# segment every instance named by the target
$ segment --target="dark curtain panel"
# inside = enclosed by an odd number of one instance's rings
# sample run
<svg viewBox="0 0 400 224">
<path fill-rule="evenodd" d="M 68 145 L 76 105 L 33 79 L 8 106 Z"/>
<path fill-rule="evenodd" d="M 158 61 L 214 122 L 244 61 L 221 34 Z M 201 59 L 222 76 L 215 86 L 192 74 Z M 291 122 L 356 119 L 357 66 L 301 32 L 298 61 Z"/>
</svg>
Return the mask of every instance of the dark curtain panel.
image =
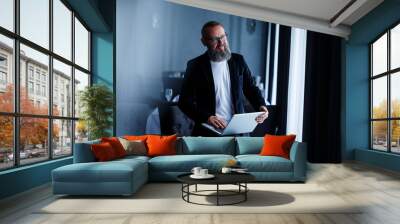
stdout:
<svg viewBox="0 0 400 224">
<path fill-rule="evenodd" d="M 287 115 L 288 92 L 289 76 L 290 55 L 291 41 L 291 27 L 281 25 L 280 28 L 279 39 L 278 62 L 278 68 L 277 87 L 277 100 L 276 104 L 277 108 L 276 112 L 277 112 L 276 116 L 277 122 L 276 130 L 276 134 L 281 135 L 286 135 Z"/>
<path fill-rule="evenodd" d="M 305 79 L 304 108 L 303 131 L 303 141 L 307 143 L 308 153 L 308 161 L 318 163 L 337 163 L 341 162 L 340 114 L 341 101 L 340 103 L 341 87 L 341 38 L 329 35 L 308 31 L 307 36 L 306 68 Z"/>
<path fill-rule="evenodd" d="M 289 79 L 290 50 L 291 36 L 291 28 L 289 27 L 280 25 L 279 32 L 279 40 L 276 40 L 275 41 L 276 24 L 271 24 L 271 44 L 268 49 L 270 52 L 269 70 L 270 77 L 268 89 L 269 91 L 268 96 L 271 97 L 272 93 L 273 73 L 274 69 L 273 65 L 275 60 L 278 60 L 277 65 L 277 96 L 276 105 L 271 105 L 267 106 L 269 113 L 269 117 L 252 132 L 250 136 L 263 136 L 266 134 L 273 134 L 282 135 L 286 134 L 287 110 L 288 85 Z M 278 57 L 275 59 L 274 54 L 275 44 L 279 41 L 278 52 Z M 270 98 L 267 100 L 271 100 Z"/>
</svg>

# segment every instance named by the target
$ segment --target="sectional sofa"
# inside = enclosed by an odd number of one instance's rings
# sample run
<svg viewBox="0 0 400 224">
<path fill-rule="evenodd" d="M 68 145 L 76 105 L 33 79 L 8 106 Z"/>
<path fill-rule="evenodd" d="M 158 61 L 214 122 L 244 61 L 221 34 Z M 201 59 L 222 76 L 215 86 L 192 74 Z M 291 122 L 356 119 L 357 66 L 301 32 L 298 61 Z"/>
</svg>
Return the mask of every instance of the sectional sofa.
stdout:
<svg viewBox="0 0 400 224">
<path fill-rule="evenodd" d="M 256 177 L 256 181 L 265 182 L 304 182 L 306 178 L 306 143 L 294 142 L 290 151 L 290 159 L 273 156 L 262 156 L 258 155 L 263 145 L 263 137 L 179 137 L 176 145 L 177 155 L 159 156 L 151 158 L 146 156 L 129 156 L 116 160 L 104 162 L 96 162 L 90 146 L 100 141 L 95 141 L 76 144 L 73 159 L 74 163 L 52 170 L 52 185 L 54 194 L 83 195 L 132 195 L 142 186 L 149 181 L 154 182 L 175 181 L 178 175 L 189 172 L 194 167 L 199 166 L 208 169 L 212 172 L 218 172 L 226 164 L 228 160 L 235 159 L 242 168 L 247 168 L 249 172 Z"/>
</svg>

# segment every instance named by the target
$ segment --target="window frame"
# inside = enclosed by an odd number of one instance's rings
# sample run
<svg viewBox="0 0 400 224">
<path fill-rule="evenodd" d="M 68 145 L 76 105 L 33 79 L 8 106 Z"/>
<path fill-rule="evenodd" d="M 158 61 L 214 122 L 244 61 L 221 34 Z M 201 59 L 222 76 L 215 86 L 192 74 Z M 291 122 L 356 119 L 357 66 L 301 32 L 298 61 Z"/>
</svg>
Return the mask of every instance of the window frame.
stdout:
<svg viewBox="0 0 400 224">
<path fill-rule="evenodd" d="M 25 38 L 20 35 L 20 0 L 13 0 L 14 19 L 14 32 L 0 26 L 0 35 L 13 39 L 13 56 L 12 73 L 14 80 L 14 108 L 13 112 L 4 112 L 0 111 L 0 115 L 5 117 L 10 116 L 13 120 L 13 151 L 14 157 L 13 166 L 10 167 L 0 168 L 0 172 L 17 168 L 73 156 L 75 139 L 75 126 L 80 117 L 75 117 L 75 111 L 73 107 L 70 116 L 59 116 L 53 115 L 53 98 L 54 94 L 53 89 L 53 58 L 71 67 L 71 83 L 75 83 L 75 68 L 89 76 L 89 81 L 88 86 L 92 85 L 92 66 L 91 56 L 92 42 L 91 44 L 92 31 L 75 10 L 64 0 L 59 0 L 67 9 L 71 11 L 71 16 L 70 20 L 72 29 L 70 34 L 71 36 L 71 59 L 67 59 L 53 51 L 53 26 L 54 22 L 53 11 L 53 0 L 48 0 L 49 4 L 49 50 Z M 20 58 L 20 45 L 22 44 L 48 56 L 49 60 L 48 67 L 48 82 L 45 93 L 48 97 L 48 105 L 49 109 L 46 115 L 20 113 Z M 19 143 L 20 139 L 20 119 L 25 117 L 28 118 L 43 118 L 47 119 L 48 125 L 47 147 L 48 153 L 47 158 L 36 162 L 21 164 L 20 157 Z M 54 156 L 53 138 L 53 122 L 57 120 L 62 120 L 71 121 L 71 154 L 60 156 Z M 74 23 L 76 17 L 88 32 L 89 36 L 88 43 L 88 70 L 75 63 L 75 27 Z M 33 71 L 33 80 L 34 85 L 42 82 L 40 71 L 38 83 L 36 80 L 36 68 Z M 73 96 L 70 103 L 74 106 L 76 94 L 73 84 L 71 92 Z M 30 74 L 27 72 L 26 77 L 27 83 L 30 79 Z M 29 70 L 29 64 L 27 64 L 27 70 Z"/>
<path fill-rule="evenodd" d="M 392 89 L 391 82 L 392 76 L 399 72 L 400 72 L 400 67 L 395 68 L 391 70 L 391 30 L 397 26 L 400 26 L 400 20 L 393 24 L 369 43 L 368 42 L 369 52 L 369 109 L 369 150 L 382 152 L 399 155 L 400 152 L 393 152 L 392 149 L 392 134 L 391 136 L 392 129 L 391 125 L 392 121 L 400 121 L 400 117 L 392 117 L 392 113 L 391 109 L 392 105 L 391 93 Z M 373 80 L 384 77 L 388 78 L 386 81 L 387 91 L 386 95 L 387 99 L 386 111 L 387 110 L 386 118 L 373 118 Z M 387 64 L 386 71 L 382 73 L 376 74 L 374 77 L 373 70 L 373 44 L 385 35 L 387 33 Z M 385 151 L 374 148 L 373 139 L 373 121 L 386 121 L 386 133 L 387 137 L 386 142 L 387 147 Z"/>
</svg>

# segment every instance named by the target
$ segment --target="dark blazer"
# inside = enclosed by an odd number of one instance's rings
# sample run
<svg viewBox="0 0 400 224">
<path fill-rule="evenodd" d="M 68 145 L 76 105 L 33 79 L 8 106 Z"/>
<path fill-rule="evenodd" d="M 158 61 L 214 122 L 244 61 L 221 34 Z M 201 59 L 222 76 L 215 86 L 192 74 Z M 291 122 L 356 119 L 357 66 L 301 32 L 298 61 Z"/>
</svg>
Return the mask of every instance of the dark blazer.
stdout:
<svg viewBox="0 0 400 224">
<path fill-rule="evenodd" d="M 188 61 L 184 80 L 182 86 L 178 106 L 185 114 L 195 122 L 195 126 L 192 135 L 201 135 L 201 123 L 206 123 L 209 117 L 215 115 L 216 108 L 215 97 L 215 88 L 211 66 L 208 54 L 206 53 Z M 232 102 L 235 114 L 240 113 L 245 113 L 244 108 L 245 100 L 245 96 L 257 112 L 260 106 L 266 106 L 265 101 L 258 87 L 257 87 L 249 69 L 242 55 L 233 53 L 231 57 L 228 61 L 229 70 L 230 74 L 231 86 Z"/>
</svg>

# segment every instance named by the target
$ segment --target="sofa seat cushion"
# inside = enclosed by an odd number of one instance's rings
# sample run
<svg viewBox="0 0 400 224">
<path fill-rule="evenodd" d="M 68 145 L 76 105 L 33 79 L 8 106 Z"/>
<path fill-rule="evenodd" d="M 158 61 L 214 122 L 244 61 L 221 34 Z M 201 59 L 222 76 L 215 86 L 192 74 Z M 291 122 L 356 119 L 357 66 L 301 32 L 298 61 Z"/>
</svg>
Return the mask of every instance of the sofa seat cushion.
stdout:
<svg viewBox="0 0 400 224">
<path fill-rule="evenodd" d="M 100 162 L 80 163 L 72 164 L 57 168 L 52 172 L 53 176 L 53 181 L 62 182 L 131 182 L 134 175 L 138 172 L 142 172 L 147 169 L 147 162 L 137 159 L 126 160 L 122 159 L 123 160 L 119 160 L 104 162 Z M 147 176 L 147 172 L 142 174 Z"/>
<path fill-rule="evenodd" d="M 291 160 L 286 159 L 282 157 L 272 156 L 249 155 L 239 155 L 235 157 L 238 160 L 239 164 L 242 168 L 247 168 L 249 172 L 293 172 L 293 164 Z"/>
<path fill-rule="evenodd" d="M 219 171 L 227 162 L 227 161 L 231 159 L 236 159 L 232 155 L 216 154 L 204 154 L 202 155 L 183 155 L 165 156 L 161 156 L 155 157 L 149 160 L 149 170 L 153 172 L 155 171 L 172 172 L 191 172 L 192 167 L 200 167 L 208 169 L 213 172 Z"/>
<path fill-rule="evenodd" d="M 131 155 L 130 156 L 126 156 L 126 157 L 115 160 L 114 159 L 114 163 L 116 161 L 126 161 L 128 162 L 137 160 L 140 161 L 146 162 L 151 158 L 147 156 Z"/>
</svg>

